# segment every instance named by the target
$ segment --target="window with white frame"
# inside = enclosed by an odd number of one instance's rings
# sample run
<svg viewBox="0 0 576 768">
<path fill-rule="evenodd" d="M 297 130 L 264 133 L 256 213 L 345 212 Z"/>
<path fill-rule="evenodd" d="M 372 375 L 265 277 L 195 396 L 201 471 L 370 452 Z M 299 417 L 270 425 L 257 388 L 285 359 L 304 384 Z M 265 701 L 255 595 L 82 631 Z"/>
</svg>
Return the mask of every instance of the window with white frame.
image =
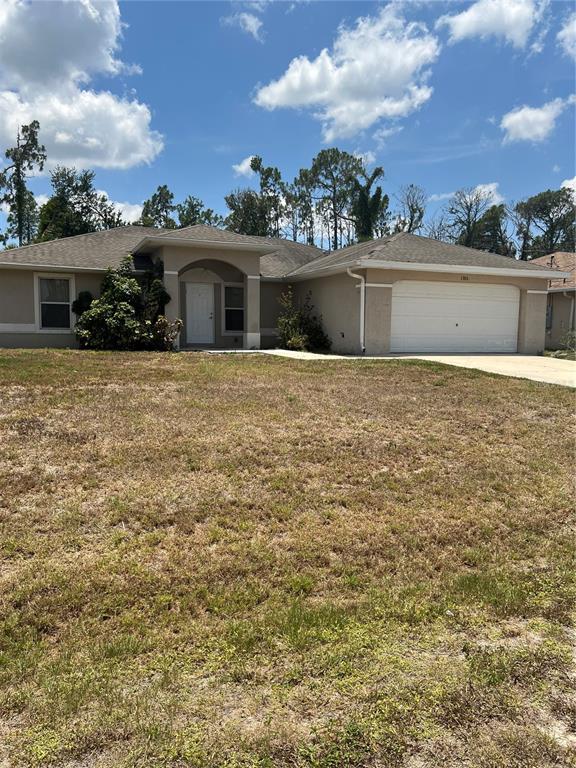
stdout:
<svg viewBox="0 0 576 768">
<path fill-rule="evenodd" d="M 244 287 L 241 285 L 224 285 L 224 329 L 226 333 L 243 332 L 244 326 Z"/>
<path fill-rule="evenodd" d="M 40 329 L 70 329 L 71 325 L 71 294 L 70 279 L 61 277 L 55 278 L 38 277 L 39 285 L 40 319 Z"/>
</svg>

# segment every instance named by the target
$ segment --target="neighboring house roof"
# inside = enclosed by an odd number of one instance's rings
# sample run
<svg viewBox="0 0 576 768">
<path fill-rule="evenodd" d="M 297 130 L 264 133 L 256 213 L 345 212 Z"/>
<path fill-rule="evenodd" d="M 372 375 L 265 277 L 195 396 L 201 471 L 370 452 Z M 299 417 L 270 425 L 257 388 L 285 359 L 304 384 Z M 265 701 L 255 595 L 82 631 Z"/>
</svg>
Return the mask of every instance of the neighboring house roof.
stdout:
<svg viewBox="0 0 576 768">
<path fill-rule="evenodd" d="M 398 233 L 391 236 L 350 246 L 323 256 L 299 268 L 290 274 L 290 277 L 302 277 L 329 271 L 340 271 L 354 267 L 378 267 L 385 264 L 388 268 L 407 268 L 409 264 L 413 268 L 445 267 L 445 271 L 460 267 L 481 271 L 511 270 L 515 272 L 542 272 L 544 267 L 529 262 L 516 260 L 512 258 L 407 233 Z"/>
<path fill-rule="evenodd" d="M 549 289 L 553 291 L 557 291 L 561 290 L 568 291 L 576 289 L 576 254 L 568 252 L 555 252 L 555 253 L 533 259 L 531 263 L 541 265 L 551 269 L 555 269 L 569 274 L 569 276 L 564 278 L 562 277 L 554 278 L 549 281 Z"/>
<path fill-rule="evenodd" d="M 536 277 L 551 277 L 550 267 L 535 260 L 528 262 L 406 233 L 400 233 L 384 238 L 357 244 L 328 254 L 313 246 L 282 239 L 247 236 L 204 225 L 196 225 L 176 230 L 134 226 L 129 226 L 45 242 L 0 252 L 0 266 L 51 268 L 78 270 L 100 270 L 118 266 L 127 255 L 145 255 L 154 246 L 177 241 L 179 245 L 193 245 L 212 244 L 229 248 L 236 246 L 259 252 L 262 277 L 303 279 L 328 273 L 341 272 L 353 267 L 365 267 L 426 270 L 443 272 L 458 271 L 506 275 L 530 272 Z"/>
<path fill-rule="evenodd" d="M 147 242 L 152 243 L 174 240 L 199 244 L 204 243 L 256 246 L 261 253 L 261 274 L 265 277 L 280 277 L 323 254 L 319 248 L 287 240 L 242 235 L 203 225 L 196 225 L 176 230 L 136 226 L 128 226 L 33 244 L 0 252 L 0 265 L 22 266 L 44 268 L 55 267 L 76 270 L 103 270 L 109 267 L 117 267 L 127 255 L 143 249 Z"/>
</svg>

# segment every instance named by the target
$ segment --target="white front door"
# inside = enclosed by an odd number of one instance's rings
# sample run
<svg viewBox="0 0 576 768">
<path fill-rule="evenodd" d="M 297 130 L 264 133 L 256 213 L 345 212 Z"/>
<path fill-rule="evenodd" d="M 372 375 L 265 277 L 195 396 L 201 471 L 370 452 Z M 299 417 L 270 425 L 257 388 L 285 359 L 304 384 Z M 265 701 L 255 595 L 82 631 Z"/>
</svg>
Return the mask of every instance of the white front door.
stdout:
<svg viewBox="0 0 576 768">
<path fill-rule="evenodd" d="M 519 306 L 519 289 L 510 285 L 464 282 L 406 281 L 395 282 L 392 292 L 392 310 L 390 351 L 396 353 L 515 353 L 517 349 Z"/>
<path fill-rule="evenodd" d="M 214 285 L 210 283 L 186 283 L 186 339 L 188 344 L 214 344 Z"/>
</svg>

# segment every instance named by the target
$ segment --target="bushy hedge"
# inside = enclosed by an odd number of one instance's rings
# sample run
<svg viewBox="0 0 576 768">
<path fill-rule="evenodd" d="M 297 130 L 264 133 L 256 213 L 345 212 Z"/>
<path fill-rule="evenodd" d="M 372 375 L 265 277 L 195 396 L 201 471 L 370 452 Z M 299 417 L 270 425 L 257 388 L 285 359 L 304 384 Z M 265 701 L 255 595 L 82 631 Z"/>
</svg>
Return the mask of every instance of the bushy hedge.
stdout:
<svg viewBox="0 0 576 768">
<path fill-rule="evenodd" d="M 292 287 L 290 285 L 279 299 L 282 309 L 278 319 L 278 333 L 280 346 L 286 349 L 306 351 L 328 351 L 331 346 L 331 342 L 323 328 L 321 316 L 316 315 L 311 301 L 311 293 L 307 294 L 302 305 L 297 305 L 294 299 Z"/>
<path fill-rule="evenodd" d="M 180 320 L 171 323 L 163 314 L 165 305 L 170 299 L 159 276 L 152 273 L 145 274 L 140 280 L 133 276 L 131 260 L 127 258 L 119 268 L 107 270 L 102 284 L 100 297 L 88 303 L 86 295 L 81 302 L 80 297 L 73 308 L 78 315 L 75 331 L 82 348 L 100 350 L 171 350 L 182 325 Z"/>
</svg>

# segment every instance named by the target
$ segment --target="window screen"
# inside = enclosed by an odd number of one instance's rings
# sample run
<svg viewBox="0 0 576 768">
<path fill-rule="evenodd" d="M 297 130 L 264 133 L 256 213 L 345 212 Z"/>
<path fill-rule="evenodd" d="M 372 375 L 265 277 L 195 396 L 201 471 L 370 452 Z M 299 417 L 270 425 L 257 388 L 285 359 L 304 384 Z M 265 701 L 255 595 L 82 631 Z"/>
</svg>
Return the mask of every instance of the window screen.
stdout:
<svg viewBox="0 0 576 768">
<path fill-rule="evenodd" d="M 225 332 L 242 332 L 244 328 L 244 288 L 240 286 L 225 286 L 224 295 Z"/>
<path fill-rule="evenodd" d="M 51 329 L 69 329 L 71 325 L 70 318 L 70 283 L 69 279 L 57 278 L 40 278 L 39 282 L 40 292 L 40 309 L 41 327 Z"/>
</svg>

